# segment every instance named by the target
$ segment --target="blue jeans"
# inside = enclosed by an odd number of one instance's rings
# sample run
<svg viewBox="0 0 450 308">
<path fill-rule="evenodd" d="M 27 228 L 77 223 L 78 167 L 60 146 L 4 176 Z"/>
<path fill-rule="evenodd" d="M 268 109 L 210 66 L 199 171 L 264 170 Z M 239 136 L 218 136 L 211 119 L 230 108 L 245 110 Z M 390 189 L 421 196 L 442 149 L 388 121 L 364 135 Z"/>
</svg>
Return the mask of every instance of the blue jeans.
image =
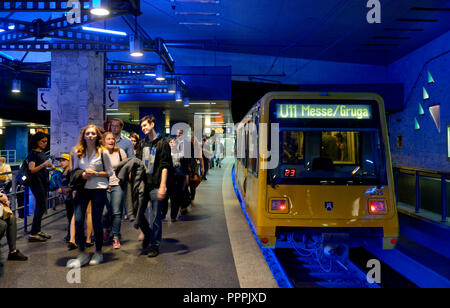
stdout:
<svg viewBox="0 0 450 308">
<path fill-rule="evenodd" d="M 151 213 L 151 219 L 150 223 L 151 231 L 151 236 L 150 243 L 152 247 L 159 248 L 162 238 L 162 209 L 163 201 L 158 200 L 157 195 L 158 189 L 154 189 L 150 191 L 150 200 L 149 205 Z"/>
<path fill-rule="evenodd" d="M 77 193 L 75 209 L 74 208 L 75 216 L 76 239 L 80 252 L 84 252 L 86 243 L 84 227 L 86 211 L 90 200 L 92 203 L 92 217 L 95 237 L 96 251 L 101 253 L 103 242 L 103 235 L 102 216 L 103 210 L 107 201 L 106 193 L 106 189 L 85 189 L 78 192 Z"/>
<path fill-rule="evenodd" d="M 107 194 L 107 202 L 105 207 L 103 211 L 103 227 L 110 230 L 112 225 L 112 231 L 114 238 L 119 239 L 120 237 L 120 233 L 122 213 L 122 206 L 124 197 L 124 193 L 120 186 L 112 186 L 110 190 Z"/>
</svg>

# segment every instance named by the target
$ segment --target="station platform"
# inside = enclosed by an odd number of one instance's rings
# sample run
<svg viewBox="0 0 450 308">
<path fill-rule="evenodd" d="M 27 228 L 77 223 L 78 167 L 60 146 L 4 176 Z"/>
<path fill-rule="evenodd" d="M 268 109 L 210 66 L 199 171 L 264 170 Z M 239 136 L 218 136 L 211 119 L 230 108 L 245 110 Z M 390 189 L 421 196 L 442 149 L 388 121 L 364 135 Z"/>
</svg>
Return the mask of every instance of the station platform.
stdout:
<svg viewBox="0 0 450 308">
<path fill-rule="evenodd" d="M 138 231 L 132 227 L 132 223 L 124 221 L 122 226 L 121 250 L 114 250 L 111 245 L 104 246 L 103 250 L 105 262 L 97 266 L 86 266 L 81 269 L 80 284 L 70 284 L 66 278 L 69 271 L 65 266 L 68 260 L 76 257 L 77 251 L 67 251 L 66 245 L 60 241 L 66 234 L 67 223 L 64 210 L 43 221 L 43 230 L 54 237 L 46 243 L 29 243 L 23 235 L 23 231 L 19 231 L 18 249 L 30 258 L 25 262 L 6 262 L 7 249 L 4 245 L 6 239 L 2 239 L 0 275 L 0 288 L 34 287 L 89 287 L 115 288 L 119 287 L 186 288 L 276 288 L 277 284 L 246 221 L 234 191 L 231 175 L 233 160 L 224 160 L 222 168 L 214 168 L 208 173 L 207 181 L 203 181 L 198 188 L 194 205 L 184 219 L 173 223 L 169 221 L 163 223 L 163 239 L 160 249 L 160 255 L 155 258 L 149 258 L 141 253 Z M 95 253 L 95 247 L 87 249 L 89 253 Z"/>
</svg>

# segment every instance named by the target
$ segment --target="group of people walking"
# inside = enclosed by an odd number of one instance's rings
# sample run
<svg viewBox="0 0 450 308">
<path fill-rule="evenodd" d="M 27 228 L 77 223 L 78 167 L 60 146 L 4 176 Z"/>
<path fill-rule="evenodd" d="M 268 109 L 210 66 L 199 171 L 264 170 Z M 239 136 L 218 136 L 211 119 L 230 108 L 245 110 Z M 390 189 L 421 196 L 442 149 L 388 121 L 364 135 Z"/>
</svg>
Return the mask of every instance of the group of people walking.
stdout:
<svg viewBox="0 0 450 308">
<path fill-rule="evenodd" d="M 140 127 L 145 136 L 141 141 L 136 133 L 132 133 L 129 139 L 121 134 L 124 123 L 119 119 L 113 119 L 110 126 L 111 132 L 102 132 L 96 125 L 89 125 L 81 130 L 78 142 L 69 153 L 57 158 L 60 162 L 60 184 L 57 192 L 64 198 L 67 211 L 68 231 L 65 239 L 68 243 L 69 250 L 79 249 L 79 257 L 68 261 L 67 267 L 72 268 L 103 263 L 103 243 L 111 241 L 114 249 L 120 249 L 122 216 L 125 212 L 135 228 L 141 231 L 142 248 L 149 257 L 157 257 L 162 238 L 162 223 L 168 212 L 170 199 L 170 219 L 176 223 L 178 214 L 186 214 L 187 208 L 195 197 L 195 190 L 201 179 L 198 168 L 205 175 L 205 161 L 201 158 L 184 157 L 184 147 L 190 145 L 193 154 L 195 147 L 201 147 L 201 143 L 193 137 L 190 142 L 185 140 L 184 131 L 179 129 L 176 137 L 166 141 L 156 130 L 156 119 L 152 116 L 146 116 L 140 120 Z M 32 228 L 28 238 L 29 242 L 45 242 L 52 237 L 41 230 L 42 217 L 47 208 L 49 173 L 56 168 L 44 153 L 49 139 L 45 133 L 37 132 L 31 139 L 31 150 L 27 160 L 32 179 L 30 187 L 36 200 Z M 86 248 L 95 245 L 95 252 L 92 257 L 86 253 Z M 85 221 L 87 226 L 87 236 L 85 236 Z M 93 232 L 95 241 L 91 242 Z"/>
</svg>

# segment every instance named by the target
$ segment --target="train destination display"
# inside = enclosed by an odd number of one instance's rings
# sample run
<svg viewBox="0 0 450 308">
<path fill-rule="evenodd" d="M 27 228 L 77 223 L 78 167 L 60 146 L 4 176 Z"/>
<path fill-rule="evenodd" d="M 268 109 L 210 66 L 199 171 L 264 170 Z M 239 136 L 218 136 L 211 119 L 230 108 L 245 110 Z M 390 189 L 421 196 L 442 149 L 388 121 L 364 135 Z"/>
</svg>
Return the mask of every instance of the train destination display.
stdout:
<svg viewBox="0 0 450 308">
<path fill-rule="evenodd" d="M 358 105 L 336 104 L 276 104 L 276 117 L 280 119 L 372 119 L 372 109 L 371 105 Z"/>
</svg>

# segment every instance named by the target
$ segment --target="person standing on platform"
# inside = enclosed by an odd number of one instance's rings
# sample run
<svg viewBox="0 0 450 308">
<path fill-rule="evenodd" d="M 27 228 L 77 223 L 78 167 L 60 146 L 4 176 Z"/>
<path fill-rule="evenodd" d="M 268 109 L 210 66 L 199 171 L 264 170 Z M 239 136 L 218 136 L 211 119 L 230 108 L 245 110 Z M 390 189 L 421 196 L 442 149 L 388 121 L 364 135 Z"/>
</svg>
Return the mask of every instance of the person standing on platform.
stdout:
<svg viewBox="0 0 450 308">
<path fill-rule="evenodd" d="M 132 132 L 130 135 L 130 139 L 132 143 L 134 148 L 134 152 L 137 158 L 139 151 L 139 146 L 140 140 L 139 136 L 136 132 Z"/>
<path fill-rule="evenodd" d="M 171 149 L 171 153 L 173 165 L 173 171 L 172 175 L 173 181 L 172 186 L 169 192 L 169 198 L 166 198 L 163 204 L 162 213 L 163 220 L 165 220 L 168 210 L 168 200 L 170 197 L 171 217 L 171 221 L 176 223 L 179 209 L 183 206 L 183 199 L 186 187 L 188 183 L 186 176 L 188 173 L 187 161 L 184 158 L 184 153 L 180 151 L 179 145 L 176 140 L 176 138 L 172 138 L 169 143 Z"/>
<path fill-rule="evenodd" d="M 76 244 L 75 237 L 75 228 L 73 216 L 74 212 L 74 201 L 71 188 L 69 187 L 70 179 L 70 172 L 69 168 L 70 154 L 61 154 L 61 157 L 55 159 L 60 161 L 60 165 L 62 169 L 61 181 L 61 185 L 58 190 L 58 193 L 63 196 L 66 209 L 66 214 L 68 221 L 68 228 L 67 235 L 63 240 L 68 243 L 68 249 L 71 250 L 78 248 Z"/>
<path fill-rule="evenodd" d="M 105 148 L 101 132 L 97 126 L 93 125 L 88 125 L 80 132 L 80 139 L 75 148 L 75 152 L 73 164 L 73 173 L 81 173 L 82 180 L 85 180 L 84 188 L 77 191 L 76 195 L 75 216 L 76 238 L 80 253 L 77 259 L 68 260 L 67 267 L 72 268 L 82 267 L 88 263 L 91 265 L 97 265 L 103 262 L 102 245 L 103 247 L 103 231 L 102 218 L 103 210 L 107 201 L 107 191 L 109 184 L 109 177 L 113 175 L 113 170 L 108 152 Z M 94 229 L 96 252 L 91 259 L 85 252 L 84 222 L 87 208 L 90 201 L 92 205 L 92 216 Z"/>
<path fill-rule="evenodd" d="M 116 146 L 120 148 L 125 151 L 127 157 L 132 158 L 136 157 L 135 152 L 135 148 L 131 140 L 122 134 L 122 130 L 124 126 L 124 124 L 122 120 L 118 118 L 115 118 L 111 120 L 110 128 L 113 135 L 116 141 Z M 128 212 L 132 213 L 132 209 L 130 205 L 126 203 L 125 197 L 122 204 L 122 206 L 125 220 L 128 220 Z"/>
<path fill-rule="evenodd" d="M 167 196 L 167 186 L 169 182 L 169 177 L 173 167 L 170 147 L 167 141 L 158 134 L 155 129 L 156 120 L 152 115 L 141 118 L 140 125 L 145 137 L 140 144 L 140 158 L 143 162 L 145 166 L 147 175 L 146 193 L 151 205 L 152 216 L 151 229 L 152 229 L 150 241 L 147 234 L 144 234 L 143 246 L 145 249 L 149 241 L 151 245 L 151 249 L 147 257 L 156 257 L 159 253 L 159 249 L 162 237 L 162 205 Z"/>
<path fill-rule="evenodd" d="M 116 141 L 116 146 L 124 150 L 128 158 L 132 158 L 136 157 L 135 154 L 134 147 L 132 141 L 121 133 L 124 126 L 123 120 L 116 118 L 112 119 L 110 127 L 111 127 L 111 131 Z"/>
<path fill-rule="evenodd" d="M 119 184 L 120 182 L 115 173 L 109 178 L 109 187 L 107 191 L 107 203 L 103 213 L 103 224 L 105 229 L 104 238 L 104 242 L 109 242 L 111 230 L 113 234 L 113 249 L 120 249 L 120 235 L 122 212 L 122 206 L 124 198 L 124 192 Z M 127 159 L 127 156 L 124 150 L 116 146 L 116 141 L 111 131 L 104 134 L 104 140 L 109 154 L 113 170 L 116 171 L 117 167 L 122 161 Z"/>
<path fill-rule="evenodd" d="M 35 199 L 35 204 L 33 221 L 31 231 L 28 240 L 31 242 L 44 242 L 51 238 L 51 236 L 41 231 L 41 226 L 42 218 L 47 209 L 49 184 L 49 171 L 55 170 L 55 168 L 51 160 L 47 158 L 45 152 L 48 142 L 48 138 L 46 134 L 42 132 L 38 132 L 31 137 L 30 146 L 31 150 L 28 157 L 28 165 L 31 175 L 31 182 L 30 187 Z"/>
<path fill-rule="evenodd" d="M 220 169 L 222 166 L 222 160 L 224 156 L 224 146 L 220 139 L 219 138 L 216 142 L 215 151 L 216 164 Z"/>
</svg>

